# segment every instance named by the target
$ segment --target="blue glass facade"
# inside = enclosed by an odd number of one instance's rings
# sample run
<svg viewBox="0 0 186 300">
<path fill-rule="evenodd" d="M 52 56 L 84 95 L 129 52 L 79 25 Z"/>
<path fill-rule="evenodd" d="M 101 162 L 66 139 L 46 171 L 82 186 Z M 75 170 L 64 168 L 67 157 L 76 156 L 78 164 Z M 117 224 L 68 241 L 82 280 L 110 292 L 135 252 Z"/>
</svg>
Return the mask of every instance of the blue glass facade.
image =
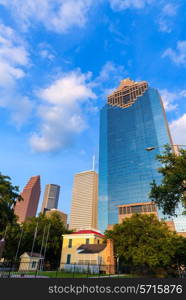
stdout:
<svg viewBox="0 0 186 300">
<path fill-rule="evenodd" d="M 159 164 L 155 158 L 162 148 L 149 152 L 145 150 L 148 147 L 153 146 L 158 147 L 171 142 L 166 119 L 160 96 L 157 90 L 152 88 L 147 88 L 143 95 L 138 97 L 136 101 L 130 106 L 124 108 L 107 104 L 102 108 L 100 118 L 100 139 L 99 162 L 99 191 L 98 214 L 98 227 L 102 232 L 106 229 L 108 224 L 114 224 L 118 223 L 118 205 L 150 201 L 148 197 L 150 190 L 150 183 L 154 179 L 159 183 L 161 178 L 157 171 Z"/>
</svg>

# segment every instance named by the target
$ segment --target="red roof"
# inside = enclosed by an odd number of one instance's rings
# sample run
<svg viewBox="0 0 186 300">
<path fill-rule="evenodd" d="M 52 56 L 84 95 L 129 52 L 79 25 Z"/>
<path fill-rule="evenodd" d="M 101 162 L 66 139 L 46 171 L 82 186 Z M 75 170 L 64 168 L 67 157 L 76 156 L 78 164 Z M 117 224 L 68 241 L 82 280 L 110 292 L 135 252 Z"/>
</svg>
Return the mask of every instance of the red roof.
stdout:
<svg viewBox="0 0 186 300">
<path fill-rule="evenodd" d="M 102 237 L 104 237 L 104 235 L 98 232 L 91 230 L 80 230 L 76 232 L 73 232 L 73 234 L 94 234 L 98 235 Z"/>
</svg>

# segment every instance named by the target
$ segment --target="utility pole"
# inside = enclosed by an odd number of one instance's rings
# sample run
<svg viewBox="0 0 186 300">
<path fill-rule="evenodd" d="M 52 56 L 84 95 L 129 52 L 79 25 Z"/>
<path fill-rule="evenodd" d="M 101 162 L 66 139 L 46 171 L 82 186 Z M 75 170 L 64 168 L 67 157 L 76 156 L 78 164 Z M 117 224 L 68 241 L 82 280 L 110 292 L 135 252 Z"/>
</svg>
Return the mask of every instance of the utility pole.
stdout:
<svg viewBox="0 0 186 300">
<path fill-rule="evenodd" d="M 34 236 L 34 237 L 32 245 L 31 256 L 32 257 L 35 243 L 36 238 L 38 229 L 38 221 L 35 229 Z"/>
<path fill-rule="evenodd" d="M 45 234 L 46 229 L 46 225 L 45 224 L 44 231 L 42 239 L 42 242 L 40 250 L 40 259 L 42 255 L 43 246 Z"/>
<path fill-rule="evenodd" d="M 17 260 L 18 252 L 19 254 L 20 245 L 22 240 L 23 232 L 23 228 L 22 226 L 21 231 L 20 238 L 18 243 L 17 252 L 16 250 L 15 262 Z"/>
<path fill-rule="evenodd" d="M 48 229 L 46 240 L 44 252 L 44 256 L 43 254 L 45 260 L 46 249 L 48 241 L 50 229 L 51 224 L 49 224 Z"/>
</svg>

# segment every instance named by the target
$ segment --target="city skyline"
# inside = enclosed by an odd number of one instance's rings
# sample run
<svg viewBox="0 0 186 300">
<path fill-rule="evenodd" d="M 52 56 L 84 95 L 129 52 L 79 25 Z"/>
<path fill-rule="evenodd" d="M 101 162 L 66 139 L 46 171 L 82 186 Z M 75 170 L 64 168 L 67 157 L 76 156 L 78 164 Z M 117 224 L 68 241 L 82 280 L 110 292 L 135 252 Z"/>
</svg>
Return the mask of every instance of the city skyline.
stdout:
<svg viewBox="0 0 186 300">
<path fill-rule="evenodd" d="M 72 183 L 74 174 L 92 168 L 92 155 L 96 155 L 96 166 L 94 170 L 98 170 L 98 148 L 99 110 L 104 105 L 106 97 L 117 87 L 120 80 L 129 77 L 137 81 L 146 80 L 152 86 L 158 89 L 162 97 L 175 144 L 185 144 L 186 136 L 186 84 L 185 80 L 186 72 L 186 51 L 185 26 L 186 22 L 183 12 L 186 8 L 186 3 L 180 0 L 166 1 L 150 1 L 100 0 L 96 1 L 74 0 L 56 1 L 56 7 L 50 0 L 42 1 L 19 0 L 9 1 L 0 0 L 1 19 L 0 24 L 0 124 L 0 135 L 3 142 L 0 152 L 0 162 L 2 174 L 9 175 L 13 183 L 23 189 L 27 178 L 39 174 L 41 178 L 41 194 L 38 213 L 41 209 L 45 185 L 52 182 L 64 187 L 59 202 L 58 208 L 66 213 L 70 213 Z M 69 16 L 64 15 L 64 4 L 67 9 Z M 73 10 L 75 1 L 77 9 Z"/>
<path fill-rule="evenodd" d="M 143 95 L 149 88 L 147 81 L 137 82 L 134 81 L 129 78 L 121 79 L 120 85 L 117 89 L 107 96 L 107 106 L 125 108 L 132 106 L 136 102 L 138 98 L 143 97 Z M 45 188 L 44 197 L 42 203 L 41 213 L 46 209 L 49 210 L 58 208 L 58 203 L 60 191 L 60 186 L 55 184 L 46 184 Z M 154 89 L 160 100 L 160 108 L 162 108 L 162 115 L 164 119 L 164 126 L 166 130 L 168 139 L 167 142 L 171 145 L 173 151 L 177 152 L 177 145 L 173 142 L 170 131 L 165 112 L 163 103 L 158 91 Z M 178 219 L 173 217 L 174 222 L 175 221 L 176 230 L 181 231 L 181 230 L 185 231 L 186 221 L 184 217 L 180 215 Z M 155 145 L 155 143 L 150 143 L 153 144 L 153 150 L 157 150 L 156 152 L 161 153 L 160 147 L 161 148 L 166 144 L 162 142 L 161 132 L 159 140 L 161 145 Z M 94 172 L 95 166 L 95 161 L 96 157 L 93 154 L 93 169 L 90 171 L 81 171 L 78 175 L 89 172 L 93 172 L 100 175 Z M 32 178 L 36 178 L 41 176 L 32 176 L 31 178 L 21 193 L 21 196 L 28 185 L 29 187 L 32 180 Z M 127 99 L 121 98 L 121 93 L 124 87 L 125 91 L 124 94 L 130 94 L 130 98 L 126 98 L 128 95 L 123 97 Z M 137 204 L 137 202 L 142 203 L 140 200 L 136 202 L 119 203 L 118 205 L 129 204 Z M 151 177 L 158 180 L 160 183 L 160 177 L 154 174 L 153 177 L 151 173 Z M 88 226 L 88 228 L 98 228 L 98 230 L 104 231 L 96 225 L 95 227 Z M 112 225 L 116 224 L 118 222 L 116 221 L 112 224 L 108 224 L 108 229 Z M 101 218 L 103 210 L 105 214 L 105 209 L 101 207 Z M 144 146 L 143 150 L 147 150 L 149 148 Z M 166 216 L 160 213 L 162 219 Z M 72 210 L 72 205 L 73 199 L 71 200 L 71 212 Z M 73 194 L 74 186 L 72 189 L 72 198 L 73 198 Z M 180 214 L 181 210 L 179 207 L 178 214 Z M 154 114 L 156 112 L 155 105 L 154 106 Z M 38 198 L 37 205 L 38 206 L 40 195 Z M 71 214 L 67 214 L 69 220 Z M 86 228 L 86 226 L 78 228 L 79 229 Z M 156 174 L 157 165 L 154 169 Z M 104 107 L 100 110 L 101 114 L 104 108 Z M 100 139 L 103 139 L 103 135 L 102 137 L 100 133 Z M 39 210 L 36 210 L 37 214 L 39 214 Z M 54 190 L 55 187 L 58 190 Z M 149 202 L 149 199 L 145 201 Z M 20 206 L 19 202 L 17 206 Z M 73 175 L 76 177 L 77 174 Z M 160 131 L 162 132 L 162 127 Z M 153 155 L 155 159 L 155 155 L 153 154 Z M 48 205 L 51 207 L 46 207 Z M 117 218 L 119 217 L 117 214 Z M 106 132 L 103 133 L 106 134 Z M 107 155 L 104 156 L 107 157 Z M 152 165 L 152 159 L 151 162 Z"/>
</svg>

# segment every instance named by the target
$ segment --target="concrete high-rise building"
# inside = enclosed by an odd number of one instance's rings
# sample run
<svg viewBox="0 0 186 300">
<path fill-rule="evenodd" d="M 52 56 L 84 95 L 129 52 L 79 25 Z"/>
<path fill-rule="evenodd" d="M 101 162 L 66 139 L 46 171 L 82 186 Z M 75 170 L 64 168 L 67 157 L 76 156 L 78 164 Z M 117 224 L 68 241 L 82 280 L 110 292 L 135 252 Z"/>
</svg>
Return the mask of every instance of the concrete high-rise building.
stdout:
<svg viewBox="0 0 186 300">
<path fill-rule="evenodd" d="M 49 210 L 54 208 L 57 209 L 58 205 L 59 196 L 60 190 L 60 186 L 55 184 L 47 184 L 45 188 L 44 198 L 43 200 L 41 212 L 43 213 L 45 210 Z"/>
<path fill-rule="evenodd" d="M 98 174 L 94 171 L 85 171 L 75 175 L 73 187 L 72 202 L 69 228 L 77 230 L 86 229 L 97 229 L 97 215 L 98 193 Z"/>
<path fill-rule="evenodd" d="M 109 226 L 118 223 L 118 206 L 124 206 L 129 204 L 150 202 L 149 196 L 150 188 L 150 183 L 154 179 L 159 184 L 161 180 L 161 175 L 157 171 L 160 164 L 156 159 L 156 155 L 163 151 L 162 146 L 166 144 L 173 144 L 170 133 L 161 97 L 156 89 L 150 87 L 146 81 L 136 82 L 129 79 L 121 80 L 120 86 L 108 97 L 107 104 L 101 109 L 100 124 L 99 170 L 99 190 L 98 213 L 98 226 L 99 230 L 103 231 Z M 157 148 L 150 152 L 146 151 L 145 149 L 152 146 Z M 162 213 L 158 211 L 159 217 Z"/>
<path fill-rule="evenodd" d="M 21 195 L 23 199 L 22 201 L 16 203 L 14 210 L 15 213 L 18 217 L 18 222 L 21 223 L 25 221 L 28 217 L 32 217 L 36 215 L 38 204 L 40 196 L 41 189 L 40 188 L 40 176 L 35 176 L 31 177 L 26 186 L 25 186 Z"/>
</svg>

